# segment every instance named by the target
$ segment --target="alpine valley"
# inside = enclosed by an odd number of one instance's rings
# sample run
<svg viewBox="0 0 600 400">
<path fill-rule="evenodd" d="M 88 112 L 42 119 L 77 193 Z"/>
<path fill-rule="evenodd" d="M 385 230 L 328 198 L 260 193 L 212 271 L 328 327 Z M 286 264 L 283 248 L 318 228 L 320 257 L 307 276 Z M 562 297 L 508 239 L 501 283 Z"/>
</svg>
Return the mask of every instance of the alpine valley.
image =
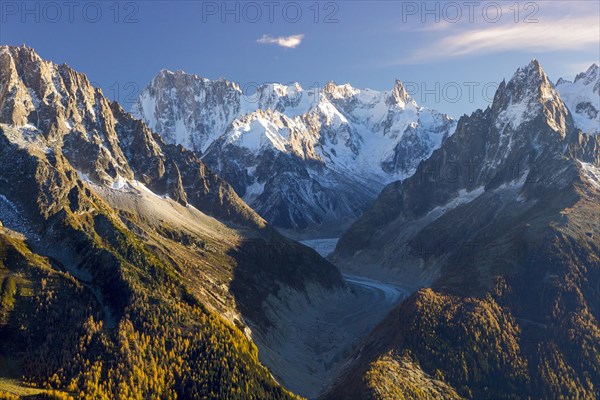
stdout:
<svg viewBox="0 0 600 400">
<path fill-rule="evenodd" d="M 535 59 L 499 86 L 491 106 L 455 120 L 445 114 L 417 105 L 398 80 L 389 93 L 330 83 L 318 89 L 303 89 L 298 85 L 263 84 L 249 96 L 237 83 L 162 70 L 143 91 L 130 113 L 108 99 L 82 73 L 41 58 L 32 48 L 0 45 L 0 398 L 104 399 L 599 399 L 600 387 L 600 72 L 595 64 L 572 81 L 561 79 L 554 85 Z"/>
</svg>

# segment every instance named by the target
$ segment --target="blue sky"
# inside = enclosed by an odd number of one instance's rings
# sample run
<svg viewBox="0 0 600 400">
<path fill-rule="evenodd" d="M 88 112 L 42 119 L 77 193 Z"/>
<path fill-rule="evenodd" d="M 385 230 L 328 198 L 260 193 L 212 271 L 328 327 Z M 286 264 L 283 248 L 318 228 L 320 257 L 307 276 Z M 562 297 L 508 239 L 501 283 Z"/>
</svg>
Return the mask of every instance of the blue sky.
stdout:
<svg viewBox="0 0 600 400">
<path fill-rule="evenodd" d="M 42 57 L 58 63 L 66 63 L 86 74 L 112 99 L 117 99 L 128 109 L 136 95 L 161 69 L 183 70 L 213 79 L 224 77 L 246 87 L 265 82 L 300 82 L 303 87 L 322 86 L 330 81 L 381 90 L 391 89 L 396 78 L 406 82 L 417 101 L 455 116 L 486 106 L 498 81 L 510 77 L 517 67 L 537 58 L 553 80 L 563 77 L 571 78 L 600 59 L 600 1 L 554 1 L 533 2 L 421 1 L 252 1 L 248 2 L 196 1 L 78 1 L 74 2 L 2 1 L 0 5 L 0 43 L 33 47 Z"/>
</svg>

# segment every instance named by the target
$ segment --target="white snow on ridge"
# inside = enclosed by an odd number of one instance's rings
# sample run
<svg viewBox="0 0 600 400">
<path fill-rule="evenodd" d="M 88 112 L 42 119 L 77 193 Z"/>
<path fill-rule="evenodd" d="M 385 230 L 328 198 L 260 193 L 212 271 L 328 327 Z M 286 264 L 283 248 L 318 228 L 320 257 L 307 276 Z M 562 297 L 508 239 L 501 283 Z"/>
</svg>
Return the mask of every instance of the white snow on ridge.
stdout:
<svg viewBox="0 0 600 400">
<path fill-rule="evenodd" d="M 147 92 L 145 91 L 141 93 L 141 94 L 138 100 L 140 104 L 141 110 L 144 115 L 146 123 L 151 129 L 155 129 L 156 123 L 155 114 L 151 111 L 156 109 L 156 99 Z"/>
<path fill-rule="evenodd" d="M 428 213 L 428 216 L 432 216 L 437 219 L 444 214 L 456 208 L 461 205 L 466 204 L 471 202 L 480 196 L 485 192 L 484 185 L 476 188 L 469 192 L 465 189 L 461 189 L 458 193 L 459 194 L 444 205 L 436 207 Z"/>
<path fill-rule="evenodd" d="M 0 194 L 0 220 L 4 226 L 27 237 L 35 240 L 39 240 L 38 235 L 32 230 L 28 221 L 24 218 L 22 216 L 15 204 L 8 200 L 5 196 Z"/>
<path fill-rule="evenodd" d="M 529 175 L 530 171 L 529 169 L 526 169 L 520 177 L 515 179 L 515 180 L 505 183 L 499 186 L 496 190 L 501 189 L 517 190 L 522 188 L 525 184 Z"/>
<path fill-rule="evenodd" d="M 517 129 L 521 124 L 529 120 L 531 116 L 536 115 L 537 110 L 532 109 L 531 105 L 525 102 L 511 104 L 504 110 L 498 115 L 498 119 L 496 123 L 497 128 L 501 129 L 505 128 L 509 126 L 513 129 Z M 533 108 L 539 108 L 538 106 Z"/>
<path fill-rule="evenodd" d="M 600 189 L 600 167 L 597 166 L 593 164 L 589 163 L 580 162 L 581 165 L 586 176 L 591 184 L 598 189 Z"/>
<path fill-rule="evenodd" d="M 246 191 L 243 197 L 243 200 L 248 203 L 251 203 L 254 199 L 262 194 L 264 190 L 265 184 L 266 183 L 262 183 L 256 182 L 251 185 L 247 187 L 246 186 Z"/>
<path fill-rule="evenodd" d="M 254 151 L 260 150 L 263 146 L 270 145 L 278 150 L 285 153 L 289 144 L 290 133 L 289 129 L 280 124 L 275 124 L 273 120 L 258 116 L 257 118 L 246 123 L 238 121 L 234 122 L 233 129 L 228 135 L 228 143 L 238 145 Z"/>
<path fill-rule="evenodd" d="M 564 102 L 571 112 L 576 126 L 586 133 L 593 134 L 600 134 L 600 68 L 594 64 L 585 73 L 579 74 L 575 82 L 566 81 L 561 79 L 557 84 L 556 88 Z"/>
<path fill-rule="evenodd" d="M 16 144 L 19 148 L 40 151 L 48 154 L 52 153 L 52 149 L 48 145 L 48 143 L 37 127 L 31 124 L 26 124 L 22 126 L 17 126 L 4 124 L 0 124 L 7 139 L 12 143 Z"/>
<path fill-rule="evenodd" d="M 89 177 L 89 175 L 78 170 L 77 169 L 77 174 L 80 180 L 92 186 L 97 186 L 102 187 L 109 190 L 119 192 L 140 192 L 142 191 L 148 193 L 157 198 L 162 199 L 166 199 L 169 197 L 167 195 L 161 196 L 155 193 L 142 183 L 136 180 L 130 180 L 120 176 L 113 180 L 112 185 L 108 186 L 102 185 L 95 182 Z"/>
<path fill-rule="evenodd" d="M 124 178 L 120 176 L 117 176 L 112 185 L 111 188 L 115 190 L 122 190 L 126 188 L 128 184 L 128 181 Z"/>
<path fill-rule="evenodd" d="M 334 251 L 338 241 L 339 241 L 339 238 L 330 238 L 326 239 L 314 239 L 299 241 L 303 244 L 314 249 L 316 251 L 323 257 L 326 257 Z"/>
</svg>

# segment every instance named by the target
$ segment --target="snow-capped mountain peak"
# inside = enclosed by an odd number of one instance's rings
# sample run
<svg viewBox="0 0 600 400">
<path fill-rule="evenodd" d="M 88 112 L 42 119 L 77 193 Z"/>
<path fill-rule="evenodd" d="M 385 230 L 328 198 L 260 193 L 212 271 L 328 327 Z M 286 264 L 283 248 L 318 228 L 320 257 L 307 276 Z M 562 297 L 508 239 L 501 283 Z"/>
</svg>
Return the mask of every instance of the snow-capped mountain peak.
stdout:
<svg viewBox="0 0 600 400">
<path fill-rule="evenodd" d="M 135 116 L 144 116 L 150 128 L 158 132 L 162 132 L 166 141 L 170 143 L 177 143 L 201 153 L 221 134 L 241 112 L 243 94 L 238 84 L 230 82 L 224 79 L 212 80 L 178 71 L 174 72 L 163 70 L 153 79 L 151 83 L 141 94 L 131 110 Z"/>
<path fill-rule="evenodd" d="M 260 86 L 252 93 L 236 84 L 226 81 L 210 81 L 188 73 L 159 74 L 143 92 L 132 110 L 134 115 L 144 120 L 169 142 L 182 144 L 196 150 L 211 167 L 222 173 L 242 196 L 251 193 L 246 199 L 269 220 L 287 227 L 299 227 L 358 216 L 386 183 L 410 175 L 420 161 L 430 155 L 453 131 L 455 123 L 449 116 L 418 106 L 410 97 L 399 79 L 390 92 L 356 88 L 349 84 L 338 85 L 331 81 L 321 88 L 304 88 L 299 84 L 268 83 Z M 297 208 L 309 211 L 290 211 Z"/>
<path fill-rule="evenodd" d="M 576 127 L 586 133 L 595 134 L 600 134 L 600 69 L 597 64 L 592 64 L 586 71 L 578 74 L 573 82 L 561 78 L 557 83 L 556 88 L 561 97 L 572 113 Z"/>
<path fill-rule="evenodd" d="M 236 145 L 256 152 L 261 150 L 265 146 L 269 146 L 278 151 L 284 153 L 289 153 L 291 145 L 291 133 L 295 126 L 295 122 L 288 117 L 276 111 L 270 109 L 264 110 L 260 109 L 235 120 L 225 134 L 228 145 Z"/>
<path fill-rule="evenodd" d="M 340 85 L 336 85 L 333 81 L 329 81 L 323 88 L 322 93 L 326 96 L 331 99 L 338 99 L 349 98 L 355 96 L 361 91 L 353 87 L 348 83 Z"/>
<path fill-rule="evenodd" d="M 410 97 L 403 84 L 400 80 L 396 79 L 394 87 L 388 97 L 388 105 L 392 105 L 394 104 L 403 109 L 407 103 L 413 102 L 416 106 L 416 102 Z"/>
<path fill-rule="evenodd" d="M 506 85 L 506 90 L 496 94 L 496 96 L 505 96 L 507 106 L 524 103 L 539 103 L 548 100 L 553 100 L 556 96 L 552 84 L 544 71 L 538 61 L 534 59 L 527 66 L 518 68 L 508 83 L 503 82 L 502 84 Z"/>
<path fill-rule="evenodd" d="M 577 75 L 574 82 L 576 83 L 581 80 L 582 80 L 583 85 L 588 85 L 591 83 L 597 83 L 599 71 L 600 69 L 597 64 L 593 63 L 588 69 L 586 72 L 583 72 Z"/>
<path fill-rule="evenodd" d="M 295 82 L 289 85 L 285 85 L 277 83 L 269 83 L 260 86 L 254 95 L 249 95 L 246 92 L 244 98 L 245 106 L 244 108 L 248 113 L 258 109 L 270 109 L 279 111 L 291 116 L 296 116 L 306 113 L 318 103 L 318 96 L 314 90 L 309 90 L 305 91 L 299 83 Z"/>
<path fill-rule="evenodd" d="M 545 114 L 550 120 L 551 125 L 555 126 L 555 130 L 565 133 L 567 120 L 554 120 L 555 115 L 564 115 L 565 113 L 556 113 L 555 109 L 560 108 L 563 112 L 566 108 L 554 86 L 537 60 L 533 59 L 527 66 L 518 69 L 507 84 L 504 80 L 495 94 L 494 105 L 498 116 L 496 126 L 500 129 L 510 128 L 514 129 L 540 115 L 541 110 L 545 110 Z"/>
</svg>

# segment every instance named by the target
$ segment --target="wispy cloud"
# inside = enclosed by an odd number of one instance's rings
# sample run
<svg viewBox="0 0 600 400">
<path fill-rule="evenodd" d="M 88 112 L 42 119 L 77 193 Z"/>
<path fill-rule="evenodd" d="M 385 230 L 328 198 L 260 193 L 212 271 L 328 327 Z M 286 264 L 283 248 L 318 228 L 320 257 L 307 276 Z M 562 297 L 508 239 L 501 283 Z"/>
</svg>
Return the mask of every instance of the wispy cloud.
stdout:
<svg viewBox="0 0 600 400">
<path fill-rule="evenodd" d="M 597 45 L 599 41 L 598 21 L 597 17 L 580 17 L 575 20 L 572 18 L 547 21 L 543 24 L 509 24 L 492 27 L 478 27 L 447 35 L 430 46 L 424 46 L 410 54 L 397 64 L 415 64 L 475 54 L 487 54 L 511 50 L 541 51 L 579 50 L 592 45 Z"/>
<path fill-rule="evenodd" d="M 265 34 L 257 40 L 257 43 L 264 44 L 275 44 L 282 47 L 287 48 L 294 48 L 301 44 L 301 43 L 305 35 L 301 34 L 286 36 L 274 37 Z"/>
</svg>

